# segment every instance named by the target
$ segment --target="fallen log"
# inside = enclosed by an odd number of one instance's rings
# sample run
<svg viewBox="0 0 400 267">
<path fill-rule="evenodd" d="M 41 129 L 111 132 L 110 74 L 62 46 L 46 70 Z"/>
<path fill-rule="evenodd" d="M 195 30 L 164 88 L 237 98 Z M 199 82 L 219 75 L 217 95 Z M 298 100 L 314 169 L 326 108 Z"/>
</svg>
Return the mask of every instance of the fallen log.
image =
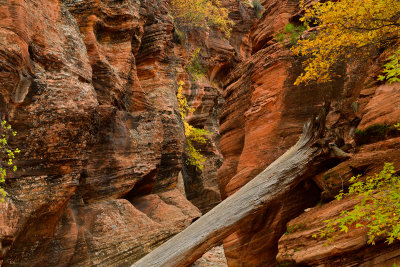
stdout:
<svg viewBox="0 0 400 267">
<path fill-rule="evenodd" d="M 236 230 L 251 216 L 267 208 L 272 203 L 288 192 L 302 181 L 320 172 L 327 160 L 348 158 L 348 155 L 324 138 L 325 130 L 325 118 L 326 110 L 314 118 L 304 126 L 303 133 L 299 141 L 285 153 L 252 180 L 235 193 L 223 201 L 184 230 L 135 263 L 131 267 L 147 267 L 188 266 L 201 256 L 209 249 L 217 245 Z"/>
</svg>

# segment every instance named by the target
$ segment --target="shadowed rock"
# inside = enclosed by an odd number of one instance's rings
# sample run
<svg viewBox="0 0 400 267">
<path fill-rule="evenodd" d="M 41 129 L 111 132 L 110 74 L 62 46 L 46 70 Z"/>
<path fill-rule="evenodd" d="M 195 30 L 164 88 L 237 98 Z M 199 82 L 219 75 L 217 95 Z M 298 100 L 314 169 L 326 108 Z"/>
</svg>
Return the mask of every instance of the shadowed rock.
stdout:
<svg viewBox="0 0 400 267">
<path fill-rule="evenodd" d="M 251 217 L 272 207 L 274 203 L 279 202 L 291 188 L 296 187 L 300 182 L 321 170 L 327 160 L 342 160 L 348 158 L 347 154 L 337 149 L 333 150 L 332 147 L 324 137 L 325 129 L 325 110 L 318 117 L 313 119 L 305 125 L 303 134 L 298 142 L 284 154 L 253 179 L 235 193 L 222 202 L 183 231 L 134 264 L 132 267 L 169 266 L 186 266 L 192 263 L 206 251 L 238 229 Z"/>
</svg>

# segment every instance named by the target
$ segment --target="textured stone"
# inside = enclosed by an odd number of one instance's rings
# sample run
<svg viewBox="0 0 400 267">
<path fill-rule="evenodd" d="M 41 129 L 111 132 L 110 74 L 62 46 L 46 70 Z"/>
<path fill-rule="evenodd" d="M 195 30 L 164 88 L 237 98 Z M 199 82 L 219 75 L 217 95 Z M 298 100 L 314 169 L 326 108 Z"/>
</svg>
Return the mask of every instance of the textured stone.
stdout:
<svg viewBox="0 0 400 267">
<path fill-rule="evenodd" d="M 9 176 L 4 186 L 10 196 L 0 206 L 0 260 L 4 266 L 129 265 L 178 232 L 200 216 L 199 210 L 192 205 L 176 189 L 179 174 L 183 181 L 187 197 L 204 213 L 248 182 L 296 142 L 304 122 L 321 107 L 323 100 L 330 100 L 332 108 L 327 119 L 328 127 L 339 136 L 335 143 L 353 155 L 351 159 L 294 188 L 288 197 L 264 213 L 255 215 L 246 226 L 224 241 L 229 265 L 269 266 L 275 264 L 278 240 L 285 231 L 286 223 L 318 200 L 321 190 L 324 201 L 330 200 L 345 179 L 360 173 L 371 174 L 379 170 L 386 161 L 398 161 L 398 138 L 391 134 L 385 137 L 390 139 L 359 146 L 354 140 L 355 129 L 364 130 L 375 124 L 391 125 L 400 121 L 398 84 L 380 84 L 374 80 L 386 57 L 373 50 L 368 58 L 359 58 L 337 69 L 343 77 L 330 84 L 293 87 L 293 81 L 301 70 L 299 62 L 292 57 L 287 48 L 274 42 L 274 36 L 288 22 L 298 23 L 297 0 L 261 1 L 266 10 L 258 21 L 253 8 L 245 1 L 222 0 L 221 4 L 230 10 L 229 16 L 235 23 L 229 40 L 224 39 L 222 33 L 214 30 L 188 32 L 188 42 L 183 44 L 174 39 L 174 27 L 165 1 L 97 0 L 2 0 L 0 7 L 0 117 L 9 121 L 19 134 L 9 142 L 23 151 L 17 160 L 18 172 Z M 184 93 L 195 112 L 188 120 L 193 125 L 214 132 L 207 143 L 199 147 L 208 158 L 202 173 L 185 163 L 185 136 L 175 97 L 178 79 L 185 82 Z M 366 264 L 389 264 L 383 245 L 372 248 L 363 246 L 351 251 L 348 246 L 359 246 L 357 236 L 342 243 L 335 255 L 358 254 Z M 195 48 L 201 48 L 200 55 L 207 68 L 206 78 L 196 81 L 183 70 Z M 315 249 L 311 239 L 300 237 L 306 251 Z M 325 263 L 338 264 L 331 251 L 324 256 Z M 327 204 L 327 214 L 333 215 L 339 206 Z M 301 256 L 303 262 L 317 262 Z M 388 253 L 396 253 L 397 249 L 390 247 Z"/>
<path fill-rule="evenodd" d="M 352 154 L 350 159 L 320 174 L 313 179 L 322 190 L 322 198 L 324 201 L 333 199 L 334 196 L 338 194 L 341 189 L 350 185 L 349 180 L 351 177 L 359 175 L 366 176 L 372 176 L 376 173 L 378 173 L 382 170 L 385 163 L 390 162 L 394 163 L 395 168 L 399 168 L 400 154 L 400 138 L 393 138 L 379 142 L 362 146 L 356 153 Z"/>
<path fill-rule="evenodd" d="M 9 142 L 23 150 L 17 161 L 19 169 L 15 175 L 11 175 L 4 186 L 9 195 L 4 203 L 0 204 L 1 247 L 0 260 L 4 266 L 64 266 L 68 265 L 91 266 L 129 265 L 156 246 L 181 230 L 200 215 L 199 211 L 176 191 L 170 192 L 176 182 L 176 174 L 170 173 L 171 185 L 160 189 L 165 190 L 167 204 L 160 199 L 158 203 L 180 215 L 180 224 L 175 225 L 163 220 L 161 224 L 135 208 L 126 198 L 149 196 L 157 185 L 155 181 L 158 174 L 162 173 L 163 143 L 165 139 L 165 129 L 162 125 L 164 114 L 159 114 L 155 104 L 150 101 L 137 76 L 135 55 L 138 53 L 144 31 L 143 26 L 148 15 L 141 13 L 140 1 L 92 1 L 8 0 L 0 5 L 0 114 L 18 131 L 18 135 Z M 183 144 L 183 131 L 181 127 L 174 136 L 178 143 Z M 176 150 L 180 162 L 182 148 Z M 169 112 L 177 114 L 176 104 Z M 173 203 L 169 198 L 179 199 L 179 203 Z M 179 125 L 180 119 L 175 117 L 175 124 Z"/>
<path fill-rule="evenodd" d="M 366 233 L 366 229 L 350 229 L 348 233 L 341 232 L 338 236 L 332 243 L 327 243 L 326 239 L 316 239 L 311 236 L 320 233 L 317 231 L 325 225 L 324 220 L 336 218 L 343 211 L 350 210 L 357 202 L 352 199 L 346 199 L 342 201 L 334 201 L 321 207 L 315 207 L 296 218 L 288 223 L 288 228 L 296 229 L 282 236 L 279 242 L 279 252 L 277 256 L 278 263 L 283 264 L 303 265 L 312 266 L 374 266 L 391 267 L 394 263 L 398 263 L 400 259 L 400 244 L 397 242 L 389 247 L 381 238 L 375 246 L 367 245 L 368 238 Z"/>
<path fill-rule="evenodd" d="M 319 207 L 315 207 L 307 211 L 287 224 L 287 229 L 296 229 L 288 232 L 279 239 L 279 252 L 277 256 L 278 263 L 291 262 L 301 265 L 316 266 L 326 265 L 331 266 L 365 266 L 392 266 L 400 261 L 400 243 L 389 246 L 385 242 L 380 238 L 375 246 L 367 245 L 368 238 L 365 229 L 352 229 L 346 234 L 341 231 L 333 243 L 329 243 L 325 240 L 312 238 L 312 234 L 318 234 L 318 230 L 325 225 L 324 220 L 336 218 L 343 211 L 352 209 L 357 202 L 356 200 L 347 198 L 342 201 L 333 201 Z M 398 169 L 400 157 L 399 150 L 400 138 L 393 138 L 379 142 L 362 146 L 350 159 L 319 175 L 314 179 L 318 185 L 323 190 L 322 195 L 323 200 L 330 200 L 343 188 L 349 186 L 349 178 L 357 175 L 370 176 L 381 171 L 385 162 L 394 162 L 395 168 Z"/>
<path fill-rule="evenodd" d="M 220 117 L 221 151 L 224 157 L 224 163 L 218 171 L 218 181 L 223 199 L 231 195 L 253 178 L 291 146 L 297 138 L 305 121 L 327 101 L 331 102 L 331 110 L 326 123 L 336 137 L 335 142 L 349 153 L 358 149 L 353 139 L 356 126 L 366 127 L 376 123 L 394 123 L 397 119 L 397 103 L 392 106 L 387 102 L 391 95 L 396 102 L 397 85 L 387 85 L 379 86 L 375 80 L 376 74 L 379 69 L 376 59 L 379 55 L 376 51 L 371 51 L 370 57 L 353 59 L 346 66 L 341 65 L 336 68 L 343 78 L 337 78 L 329 84 L 317 85 L 312 83 L 296 87 L 292 86 L 294 81 L 301 71 L 301 61 L 292 57 L 287 47 L 274 41 L 274 36 L 287 22 L 297 23 L 299 18 L 298 1 L 264 1 L 265 12 L 262 17 L 250 31 L 251 48 L 252 54 L 239 63 L 234 65 L 224 81 L 223 88 L 224 103 Z M 224 242 L 225 253 L 229 264 L 233 266 L 272 266 L 276 264 L 275 256 L 278 251 L 277 242 L 285 230 L 285 224 L 319 198 L 319 190 L 326 190 L 311 183 L 295 189 L 284 199 L 271 210 L 262 215 L 255 216 L 253 221 L 228 238 Z M 326 162 L 326 170 L 338 163 Z M 372 91 L 367 94 L 366 89 Z"/>
<path fill-rule="evenodd" d="M 385 84 L 375 88 L 375 92 L 371 99 L 368 103 L 363 111 L 363 115 L 360 123 L 358 126 L 359 129 L 363 130 L 369 126 L 376 124 L 380 124 L 393 125 L 400 121 L 400 83 L 395 83 L 393 84 Z"/>
<path fill-rule="evenodd" d="M 231 195 L 253 178 L 288 149 L 292 145 L 296 142 L 304 124 L 316 111 L 320 109 L 325 95 L 332 94 L 329 87 L 321 89 L 311 86 L 296 88 L 292 85 L 299 70 L 298 65 L 290 59 L 288 51 L 282 48 L 278 43 L 259 51 L 246 61 L 236 66 L 226 79 L 224 89 L 224 97 L 225 101 L 220 119 L 221 145 L 221 150 L 224 157 L 224 163 L 218 171 L 218 176 L 221 193 L 224 197 Z M 277 241 L 284 231 L 285 223 L 319 198 L 318 188 L 312 184 L 302 185 L 292 191 L 287 199 L 284 199 L 271 210 L 256 218 L 235 234 L 224 241 L 225 253 L 229 264 L 235 265 L 248 264 L 252 266 L 274 265 L 277 251 Z"/>
<path fill-rule="evenodd" d="M 337 147 L 326 142 L 322 142 L 325 132 L 325 112 L 308 122 L 298 142 L 252 180 L 239 190 L 196 221 L 187 228 L 135 263 L 132 267 L 153 266 L 186 266 L 191 264 L 205 253 L 208 248 L 216 246 L 220 241 L 250 222 L 260 214 L 265 215 L 276 209 L 276 204 L 289 195 L 290 191 L 309 177 L 314 175 L 324 169 L 325 161 L 331 159 L 341 160 L 348 158 L 347 154 L 342 152 Z"/>
</svg>

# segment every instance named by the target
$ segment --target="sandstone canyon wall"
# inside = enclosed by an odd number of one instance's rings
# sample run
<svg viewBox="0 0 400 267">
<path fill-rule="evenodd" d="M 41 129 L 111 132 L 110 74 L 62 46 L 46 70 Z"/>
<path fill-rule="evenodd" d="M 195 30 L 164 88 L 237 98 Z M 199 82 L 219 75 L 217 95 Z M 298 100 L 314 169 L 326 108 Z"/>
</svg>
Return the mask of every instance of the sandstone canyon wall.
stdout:
<svg viewBox="0 0 400 267">
<path fill-rule="evenodd" d="M 355 143 L 355 128 L 364 130 L 373 125 L 394 125 L 399 119 L 397 99 L 400 88 L 398 84 L 385 85 L 375 81 L 384 60 L 379 51 L 372 51 L 369 57 L 353 59 L 346 65 L 340 65 L 337 69 L 342 78 L 338 78 L 327 84 L 310 84 L 306 86 L 293 86 L 295 79 L 301 72 L 301 59 L 292 57 L 288 47 L 274 40 L 274 35 L 282 30 L 288 22 L 297 24 L 301 13 L 297 1 L 262 1 L 265 11 L 261 19 L 250 31 L 251 55 L 235 66 L 224 81 L 224 97 L 225 101 L 220 118 L 221 146 L 224 162 L 218 173 L 221 194 L 225 197 L 231 195 L 281 155 L 296 142 L 306 121 L 326 102 L 331 102 L 331 110 L 328 116 L 328 128 L 338 136 L 336 144 L 344 150 L 351 153 L 351 159 L 334 167 L 339 162 L 326 162 L 327 172 L 295 188 L 275 205 L 224 241 L 225 254 L 230 266 L 292 266 L 391 266 L 400 259 L 399 244 L 392 245 L 385 254 L 381 250 L 386 246 L 381 243 L 375 249 L 366 245 L 366 232 L 352 233 L 341 237 L 341 241 L 325 248 L 323 240 L 316 240 L 310 236 L 318 232 L 327 218 L 335 218 L 344 208 L 342 203 L 333 202 L 321 207 L 324 212 L 318 209 L 300 216 L 286 225 L 289 220 L 299 215 L 308 207 L 314 206 L 322 196 L 322 202 L 329 202 L 353 175 L 370 175 L 382 169 L 384 162 L 394 162 L 398 168 L 398 157 L 395 151 L 398 144 L 397 132 L 367 142 L 375 144 Z M 294 234 L 287 233 L 287 227 L 310 224 Z M 383 139 L 390 139 L 379 143 L 374 142 Z M 347 210 L 355 204 L 348 204 Z"/>
<path fill-rule="evenodd" d="M 375 78 L 384 59 L 380 51 L 373 51 L 373 57 L 355 59 L 349 64 L 338 68 L 344 76 L 329 84 L 294 87 L 293 82 L 301 70 L 301 61 L 292 56 L 288 48 L 273 39 L 288 21 L 296 23 L 300 13 L 297 0 L 275 0 L 261 1 L 266 10 L 258 20 L 252 7 L 244 2 L 227 0 L 221 3 L 230 10 L 230 18 L 236 23 L 228 41 L 216 30 L 190 32 L 185 43 L 176 39 L 174 26 L 165 1 L 153 0 L 0 0 L 0 115 L 12 124 L 19 134 L 10 142 L 23 150 L 17 161 L 19 170 L 7 179 L 5 186 L 9 196 L 0 206 L 0 261 L 3 266 L 128 266 L 181 230 L 253 178 L 297 141 L 304 123 L 329 100 L 332 107 L 328 117 L 328 127 L 340 137 L 336 143 L 353 156 L 347 162 L 327 162 L 326 172 L 298 186 L 271 208 L 255 216 L 251 222 L 224 241 L 224 248 L 229 266 L 270 266 L 292 263 L 307 266 L 352 266 L 356 264 L 390 266 L 400 257 L 399 243 L 388 247 L 380 242 L 376 247 L 366 246 L 365 232 L 353 232 L 340 237 L 340 242 L 334 246 L 323 247 L 323 241 L 311 239 L 311 235 L 320 228 L 323 220 L 336 216 L 340 211 L 351 207 L 351 202 L 330 202 L 333 196 L 352 175 L 376 173 L 385 161 L 398 162 L 400 141 L 396 132 L 362 143 L 354 141 L 355 128 L 364 129 L 376 124 L 392 125 L 400 120 L 400 86 L 377 83 Z M 208 142 L 200 147 L 207 158 L 204 169 L 199 171 L 185 163 L 185 136 L 176 98 L 177 80 L 185 81 L 184 93 L 196 111 L 187 119 L 194 126 L 207 129 L 213 133 Z M 193 50 L 199 46 L 202 60 L 208 62 L 206 79 L 196 80 L 184 71 Z M 284 235 L 288 224 L 307 224 L 301 230 Z M 304 209 L 314 206 L 321 198 L 325 204 L 303 213 Z"/>
</svg>

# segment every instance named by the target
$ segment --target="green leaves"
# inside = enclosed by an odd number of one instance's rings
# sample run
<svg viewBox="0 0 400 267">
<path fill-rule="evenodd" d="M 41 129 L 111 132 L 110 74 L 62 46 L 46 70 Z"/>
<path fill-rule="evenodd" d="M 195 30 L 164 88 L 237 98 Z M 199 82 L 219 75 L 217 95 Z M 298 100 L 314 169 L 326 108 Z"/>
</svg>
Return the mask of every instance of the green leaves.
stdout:
<svg viewBox="0 0 400 267">
<path fill-rule="evenodd" d="M 392 163 L 385 163 L 383 170 L 379 173 L 364 179 L 359 176 L 350 178 L 351 184 L 347 193 L 340 192 L 336 197 L 339 201 L 344 197 L 351 198 L 355 198 L 359 200 L 359 204 L 355 205 L 352 211 L 343 211 L 336 219 L 323 221 L 327 224 L 319 233 L 320 238 L 328 239 L 333 241 L 339 231 L 347 233 L 351 228 L 368 228 L 368 243 L 374 245 L 377 237 L 385 236 L 388 244 L 393 243 L 396 239 L 400 240 L 400 178 L 395 175 L 396 172 Z"/>
<path fill-rule="evenodd" d="M 203 65 L 200 60 L 199 55 L 201 49 L 199 48 L 193 52 L 192 58 L 186 67 L 186 71 L 191 74 L 194 79 L 197 80 L 201 79 L 206 73 L 206 67 L 204 66 Z"/>
<path fill-rule="evenodd" d="M 388 57 L 389 62 L 388 63 L 384 65 L 383 74 L 378 76 L 378 80 L 382 81 L 386 80 L 390 83 L 396 82 L 400 82 L 400 66 L 399 62 L 400 56 L 400 47 L 392 56 Z"/>
<path fill-rule="evenodd" d="M 303 33 L 307 28 L 303 25 L 296 26 L 291 23 L 289 23 L 284 26 L 283 32 L 277 33 L 274 37 L 276 41 L 281 42 L 292 45 L 296 44 L 297 42 L 300 38 Z"/>
<path fill-rule="evenodd" d="M 286 33 L 293 33 L 295 30 L 295 26 L 291 23 L 289 23 L 285 25 L 283 31 Z"/>
</svg>

